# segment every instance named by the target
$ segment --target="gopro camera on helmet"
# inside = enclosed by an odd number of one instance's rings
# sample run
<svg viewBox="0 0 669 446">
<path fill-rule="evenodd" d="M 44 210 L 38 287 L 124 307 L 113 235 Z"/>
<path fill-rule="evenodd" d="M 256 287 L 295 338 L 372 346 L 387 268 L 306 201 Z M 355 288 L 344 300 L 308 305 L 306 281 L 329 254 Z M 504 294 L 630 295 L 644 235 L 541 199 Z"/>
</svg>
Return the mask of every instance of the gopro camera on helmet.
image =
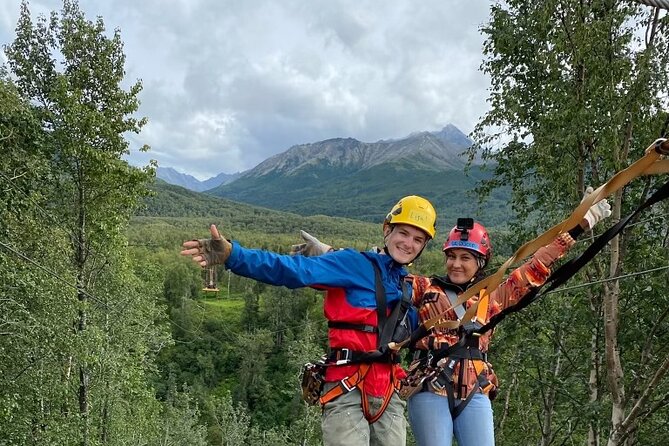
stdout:
<svg viewBox="0 0 669 446">
<path fill-rule="evenodd" d="M 461 240 L 466 241 L 468 240 L 469 230 L 474 229 L 474 222 L 473 218 L 458 218 L 456 223 L 456 227 L 459 232 L 461 232 Z"/>
</svg>

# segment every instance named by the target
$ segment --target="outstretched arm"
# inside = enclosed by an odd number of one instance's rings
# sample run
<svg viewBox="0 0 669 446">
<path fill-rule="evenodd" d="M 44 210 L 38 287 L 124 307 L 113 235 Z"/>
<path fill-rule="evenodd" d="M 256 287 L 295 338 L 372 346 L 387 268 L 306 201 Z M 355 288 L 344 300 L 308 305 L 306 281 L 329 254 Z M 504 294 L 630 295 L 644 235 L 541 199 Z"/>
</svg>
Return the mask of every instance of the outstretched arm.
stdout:
<svg viewBox="0 0 669 446">
<path fill-rule="evenodd" d="M 581 224 L 565 233 L 560 234 L 553 242 L 541 248 L 525 263 L 511 273 L 507 279 L 490 294 L 491 300 L 489 308 L 488 317 L 507 307 L 514 305 L 526 295 L 532 288 L 543 285 L 550 275 L 552 265 L 566 254 L 574 244 L 577 237 L 585 230 L 594 228 L 597 223 L 611 215 L 610 204 L 605 198 L 590 207 Z M 583 199 L 593 192 L 593 187 L 587 187 Z"/>
<path fill-rule="evenodd" d="M 269 284 L 296 288 L 308 286 L 333 287 L 364 287 L 374 290 L 374 276 L 371 263 L 356 251 L 350 250 L 339 251 L 331 256 L 316 258 L 283 255 L 268 251 L 244 248 L 238 244 L 230 242 L 220 235 L 215 225 L 210 225 L 211 238 L 183 242 L 182 256 L 190 256 L 192 260 L 204 268 L 212 265 L 225 264 L 233 273 Z"/>
</svg>

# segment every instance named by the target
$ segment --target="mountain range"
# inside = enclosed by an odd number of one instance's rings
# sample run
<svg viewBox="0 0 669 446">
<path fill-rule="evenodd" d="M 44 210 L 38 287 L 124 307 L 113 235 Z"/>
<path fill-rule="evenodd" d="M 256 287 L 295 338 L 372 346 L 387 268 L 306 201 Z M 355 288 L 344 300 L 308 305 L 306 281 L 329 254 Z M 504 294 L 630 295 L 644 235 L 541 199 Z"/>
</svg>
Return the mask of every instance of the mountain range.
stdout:
<svg viewBox="0 0 669 446">
<path fill-rule="evenodd" d="M 198 192 L 207 191 L 233 182 L 242 177 L 257 177 L 274 171 L 293 172 L 309 165 L 316 165 L 323 161 L 328 162 L 334 167 L 351 167 L 355 169 L 366 169 L 386 162 L 409 157 L 417 153 L 421 159 L 413 161 L 423 163 L 424 167 L 431 169 L 462 169 L 464 165 L 463 151 L 472 145 L 473 141 L 451 123 L 438 132 L 416 132 L 399 139 L 382 140 L 374 143 L 364 143 L 352 138 L 336 138 L 309 144 L 296 145 L 285 151 L 266 160 L 248 171 L 231 174 L 222 173 L 203 181 L 185 173 L 181 173 L 170 167 L 158 167 L 156 173 L 158 178 L 170 184 L 177 185 Z"/>
<path fill-rule="evenodd" d="M 177 185 L 193 191 L 200 192 L 208 190 L 235 180 L 241 173 L 230 174 L 222 173 L 203 181 L 201 181 L 189 174 L 181 173 L 174 169 L 169 167 L 158 167 L 156 171 L 156 177 L 170 184 Z"/>
<path fill-rule="evenodd" d="M 271 157 L 250 169 L 205 192 L 207 194 L 262 207 L 306 215 L 323 215 L 344 217 L 377 222 L 382 221 L 387 211 L 402 195 L 423 195 L 434 203 L 440 216 L 438 224 L 449 228 L 458 217 L 468 216 L 480 219 L 489 225 L 503 223 L 509 219 L 508 192 L 496 191 L 484 206 L 479 204 L 472 192 L 477 183 L 490 175 L 475 162 L 465 174 L 466 159 L 462 153 L 474 143 L 454 125 L 448 125 L 438 132 L 415 132 L 403 138 L 383 140 L 372 143 L 362 142 L 352 138 L 338 138 L 293 146 L 284 152 Z"/>
</svg>

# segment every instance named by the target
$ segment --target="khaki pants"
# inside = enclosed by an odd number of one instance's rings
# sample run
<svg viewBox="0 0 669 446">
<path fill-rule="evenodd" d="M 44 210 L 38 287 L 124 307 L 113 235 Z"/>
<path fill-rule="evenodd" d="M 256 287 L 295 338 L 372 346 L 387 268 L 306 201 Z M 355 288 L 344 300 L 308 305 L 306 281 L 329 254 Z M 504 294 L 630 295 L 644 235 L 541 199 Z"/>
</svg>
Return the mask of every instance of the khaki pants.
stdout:
<svg viewBox="0 0 669 446">
<path fill-rule="evenodd" d="M 404 411 L 406 404 L 395 391 L 384 413 L 374 424 L 369 424 L 363 415 L 360 392 L 357 388 L 352 391 L 337 398 L 333 401 L 325 405 L 322 418 L 322 433 L 324 446 L 404 446 L 406 442 L 406 421 L 404 415 Z M 382 403 L 382 398 L 369 397 L 370 412 L 374 415 Z M 324 393 L 338 383 L 326 383 Z"/>
</svg>

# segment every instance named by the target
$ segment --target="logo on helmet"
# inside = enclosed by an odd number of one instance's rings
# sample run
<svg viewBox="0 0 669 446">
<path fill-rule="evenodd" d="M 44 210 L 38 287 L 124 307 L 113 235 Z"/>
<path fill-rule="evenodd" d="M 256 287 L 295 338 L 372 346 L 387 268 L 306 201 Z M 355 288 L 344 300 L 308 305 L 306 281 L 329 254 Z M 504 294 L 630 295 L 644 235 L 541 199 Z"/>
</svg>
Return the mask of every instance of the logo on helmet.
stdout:
<svg viewBox="0 0 669 446">
<path fill-rule="evenodd" d="M 411 211 L 409 214 L 409 219 L 413 220 L 418 223 L 425 222 L 429 221 L 428 220 L 427 216 L 422 212 Z"/>
</svg>

